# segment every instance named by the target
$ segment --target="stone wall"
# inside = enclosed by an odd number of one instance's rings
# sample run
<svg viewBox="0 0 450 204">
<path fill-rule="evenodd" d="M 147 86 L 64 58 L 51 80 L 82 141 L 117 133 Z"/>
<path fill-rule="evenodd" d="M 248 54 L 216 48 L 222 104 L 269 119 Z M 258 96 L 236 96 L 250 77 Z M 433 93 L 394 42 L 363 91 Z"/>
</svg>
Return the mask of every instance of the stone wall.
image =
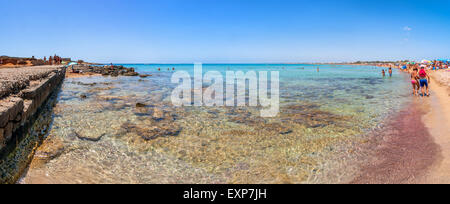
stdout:
<svg viewBox="0 0 450 204">
<path fill-rule="evenodd" d="M 13 69 L 0 69 L 0 183 L 12 183 L 16 181 L 27 166 L 32 157 L 33 150 L 37 145 L 51 122 L 48 117 L 43 119 L 40 115 L 45 115 L 44 111 L 49 111 L 47 106 L 51 101 L 52 95 L 57 92 L 65 77 L 65 67 L 44 66 L 42 67 L 29 67 Z"/>
</svg>

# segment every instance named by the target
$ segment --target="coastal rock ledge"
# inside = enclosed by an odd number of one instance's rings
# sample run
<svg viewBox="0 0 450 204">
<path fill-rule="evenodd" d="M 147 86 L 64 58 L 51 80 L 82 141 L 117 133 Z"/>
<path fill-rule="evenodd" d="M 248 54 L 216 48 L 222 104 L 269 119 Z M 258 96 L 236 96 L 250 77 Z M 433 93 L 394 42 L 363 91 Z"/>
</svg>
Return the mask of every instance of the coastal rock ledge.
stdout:
<svg viewBox="0 0 450 204">
<path fill-rule="evenodd" d="M 59 66 L 38 66 L 36 67 L 29 67 L 5 69 L 0 69 L 0 183 L 15 183 L 28 166 L 35 148 L 40 144 L 51 124 L 51 111 L 56 100 L 56 93 L 60 88 L 65 76 L 66 68 Z"/>
</svg>

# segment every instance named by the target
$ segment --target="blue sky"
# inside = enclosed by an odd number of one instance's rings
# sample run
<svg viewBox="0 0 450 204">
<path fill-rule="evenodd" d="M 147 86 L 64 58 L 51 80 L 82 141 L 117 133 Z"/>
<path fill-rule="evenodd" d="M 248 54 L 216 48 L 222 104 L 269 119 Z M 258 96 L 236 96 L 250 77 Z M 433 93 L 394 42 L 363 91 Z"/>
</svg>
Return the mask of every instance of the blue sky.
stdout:
<svg viewBox="0 0 450 204">
<path fill-rule="evenodd" d="M 427 58 L 450 58 L 450 1 L 426 0 L 300 0 L 38 0 L 0 0 L 1 40 L 0 55 L 41 57 L 56 54 L 89 61 L 109 63 L 167 63 L 200 62 L 206 63 L 219 62 L 247 63 L 290 62 L 322 62 L 368 60 L 420 59 Z"/>
</svg>

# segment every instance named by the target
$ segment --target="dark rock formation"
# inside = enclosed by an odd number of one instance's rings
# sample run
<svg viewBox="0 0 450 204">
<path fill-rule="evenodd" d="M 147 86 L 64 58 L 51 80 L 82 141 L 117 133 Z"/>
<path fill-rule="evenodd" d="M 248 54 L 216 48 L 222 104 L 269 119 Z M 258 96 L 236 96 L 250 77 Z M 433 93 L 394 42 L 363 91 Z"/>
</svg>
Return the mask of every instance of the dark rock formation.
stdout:
<svg viewBox="0 0 450 204">
<path fill-rule="evenodd" d="M 139 75 L 135 70 L 134 68 L 127 68 L 123 66 L 113 65 L 98 66 L 90 65 L 75 65 L 69 67 L 69 71 L 71 71 L 74 73 L 91 73 L 100 74 L 104 76 L 111 76 L 115 77 L 120 76 L 139 76 Z"/>
<path fill-rule="evenodd" d="M 106 134 L 104 134 L 96 136 L 85 136 L 81 135 L 75 131 L 70 134 L 74 136 L 70 136 L 72 137 L 75 136 L 77 138 L 81 140 L 86 141 L 97 142 L 101 140 Z"/>
<path fill-rule="evenodd" d="M 138 108 L 142 108 L 146 107 L 146 104 L 142 103 L 136 103 L 136 107 Z"/>
<path fill-rule="evenodd" d="M 151 76 L 153 75 L 145 74 L 141 74 L 143 75 L 138 75 L 142 78 L 146 78 Z"/>
</svg>

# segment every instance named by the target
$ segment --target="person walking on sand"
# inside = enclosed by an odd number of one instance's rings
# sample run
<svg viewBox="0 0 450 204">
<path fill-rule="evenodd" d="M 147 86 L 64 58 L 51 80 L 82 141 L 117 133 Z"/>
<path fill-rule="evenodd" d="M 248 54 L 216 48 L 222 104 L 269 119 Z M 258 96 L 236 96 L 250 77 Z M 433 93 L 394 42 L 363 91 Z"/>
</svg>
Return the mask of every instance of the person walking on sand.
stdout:
<svg viewBox="0 0 450 204">
<path fill-rule="evenodd" d="M 426 71 L 425 68 L 425 66 L 422 66 L 420 69 L 419 74 L 418 72 L 420 86 L 421 88 L 421 95 L 424 96 L 425 96 L 425 88 L 426 90 L 426 96 L 430 96 L 429 91 L 429 84 L 431 83 L 429 75 Z"/>
<path fill-rule="evenodd" d="M 418 69 L 416 68 L 415 67 L 411 73 L 411 81 L 413 89 L 413 96 L 416 96 L 420 93 L 418 93 L 420 88 L 418 78 L 419 80 L 418 75 Z"/>
</svg>

